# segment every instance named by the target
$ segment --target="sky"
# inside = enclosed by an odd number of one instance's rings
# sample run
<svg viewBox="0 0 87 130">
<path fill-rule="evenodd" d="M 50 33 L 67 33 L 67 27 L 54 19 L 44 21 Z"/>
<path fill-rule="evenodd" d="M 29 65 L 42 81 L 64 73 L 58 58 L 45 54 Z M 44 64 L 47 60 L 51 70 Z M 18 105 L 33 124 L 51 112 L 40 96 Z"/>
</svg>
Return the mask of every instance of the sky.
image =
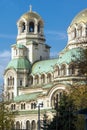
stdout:
<svg viewBox="0 0 87 130">
<path fill-rule="evenodd" d="M 67 44 L 67 29 L 73 19 L 78 13 L 86 8 L 87 8 L 87 0 L 0 0 L 0 85 L 3 84 L 3 76 L 5 68 L 10 60 L 11 60 L 11 45 L 16 43 L 17 30 L 17 26 L 16 24 L 20 17 L 25 13 L 29 11 L 29 6 L 32 5 L 32 10 L 36 12 L 43 18 L 44 22 L 44 32 L 46 39 L 46 43 L 51 46 L 51 56 L 56 56 Z"/>
</svg>

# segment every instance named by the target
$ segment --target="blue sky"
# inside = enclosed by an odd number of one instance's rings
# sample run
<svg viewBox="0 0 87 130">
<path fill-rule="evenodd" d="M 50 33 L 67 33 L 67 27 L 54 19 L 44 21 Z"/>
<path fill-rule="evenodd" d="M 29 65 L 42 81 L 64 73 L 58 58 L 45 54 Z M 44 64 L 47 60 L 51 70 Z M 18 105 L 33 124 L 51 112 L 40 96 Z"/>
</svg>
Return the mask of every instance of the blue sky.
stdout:
<svg viewBox="0 0 87 130">
<path fill-rule="evenodd" d="M 3 82 L 3 72 L 11 57 L 11 45 L 15 43 L 16 43 L 17 30 L 17 26 L 16 25 L 17 21 L 20 17 L 22 15 L 28 11 L 29 11 L 29 6 L 31 3 L 33 10 L 34 11 L 35 11 L 40 14 L 44 21 L 45 27 L 44 25 L 44 30 L 47 42 L 51 47 L 52 45 L 51 51 L 51 55 L 55 56 L 55 55 L 65 47 L 67 43 L 67 29 L 74 17 L 81 11 L 86 8 L 87 8 L 87 1 L 85 0 L 0 0 L 0 84 L 4 83 Z"/>
</svg>

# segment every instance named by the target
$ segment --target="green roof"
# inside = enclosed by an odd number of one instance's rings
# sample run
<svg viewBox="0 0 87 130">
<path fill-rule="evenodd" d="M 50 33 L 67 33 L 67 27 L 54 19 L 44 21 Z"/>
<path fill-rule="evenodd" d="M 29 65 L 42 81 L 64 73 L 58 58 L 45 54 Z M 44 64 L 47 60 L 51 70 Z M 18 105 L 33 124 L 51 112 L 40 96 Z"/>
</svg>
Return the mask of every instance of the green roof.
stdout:
<svg viewBox="0 0 87 130">
<path fill-rule="evenodd" d="M 57 62 L 58 59 L 53 59 L 55 60 L 46 60 L 37 62 L 33 65 L 32 70 L 32 74 L 44 73 L 43 72 L 45 73 L 48 72 L 52 72 L 53 71 L 53 67 Z"/>
<path fill-rule="evenodd" d="M 26 48 L 24 45 L 20 44 L 16 44 L 16 47 L 21 49 Z"/>
<path fill-rule="evenodd" d="M 12 68 L 17 69 L 31 69 L 31 65 L 29 61 L 30 60 L 28 60 L 24 58 L 15 58 L 17 59 L 12 59 L 9 63 L 6 69 Z"/>
<path fill-rule="evenodd" d="M 74 61 L 72 62 L 77 61 L 78 58 L 79 60 L 81 55 L 83 51 L 83 49 L 81 48 L 74 48 L 72 49 L 63 51 L 63 55 L 62 53 L 57 59 L 46 60 L 37 62 L 32 66 L 32 74 L 38 74 L 42 73 L 53 72 L 55 64 L 56 65 L 66 64 L 70 64 L 70 62 Z"/>
<path fill-rule="evenodd" d="M 13 43 L 12 47 L 16 47 L 21 49 L 26 48 L 24 45 L 20 44 L 16 44 L 18 43 L 14 44 Z"/>
<path fill-rule="evenodd" d="M 64 64 L 62 63 L 71 64 L 69 63 L 73 61 L 77 61 L 77 59 L 80 59 L 81 54 L 82 56 L 83 49 L 81 48 L 74 48 L 72 49 L 66 51 L 66 52 L 59 56 L 59 58 L 57 62 L 57 64 Z"/>
<path fill-rule="evenodd" d="M 20 95 L 14 98 L 14 100 L 15 102 L 26 101 L 36 100 L 37 98 L 41 93 L 39 92 L 35 92 L 37 93 L 33 93 Z"/>
<path fill-rule="evenodd" d="M 53 87 L 53 83 L 48 83 L 50 84 L 46 84 L 42 86 L 45 90 L 46 89 Z"/>
</svg>

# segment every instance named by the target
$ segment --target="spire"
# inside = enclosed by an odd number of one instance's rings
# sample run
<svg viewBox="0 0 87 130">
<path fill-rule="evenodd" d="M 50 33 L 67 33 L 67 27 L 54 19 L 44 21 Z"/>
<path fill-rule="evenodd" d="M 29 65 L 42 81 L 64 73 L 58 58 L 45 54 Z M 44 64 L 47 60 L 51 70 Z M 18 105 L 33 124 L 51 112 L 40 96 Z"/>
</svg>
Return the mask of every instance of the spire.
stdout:
<svg viewBox="0 0 87 130">
<path fill-rule="evenodd" d="M 32 5 L 30 5 L 30 12 L 32 12 Z"/>
</svg>

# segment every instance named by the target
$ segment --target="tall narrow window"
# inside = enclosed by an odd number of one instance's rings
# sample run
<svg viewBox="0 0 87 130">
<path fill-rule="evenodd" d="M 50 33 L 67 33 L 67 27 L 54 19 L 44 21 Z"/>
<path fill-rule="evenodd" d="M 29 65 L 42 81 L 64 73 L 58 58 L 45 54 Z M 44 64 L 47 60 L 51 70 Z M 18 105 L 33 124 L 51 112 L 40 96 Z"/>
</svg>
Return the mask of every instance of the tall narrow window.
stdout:
<svg viewBox="0 0 87 130">
<path fill-rule="evenodd" d="M 25 30 L 25 23 L 23 23 L 22 26 L 22 32 L 26 31 Z"/>
<path fill-rule="evenodd" d="M 20 86 L 22 86 L 22 80 L 20 80 Z"/>
<path fill-rule="evenodd" d="M 38 23 L 38 34 L 40 31 L 40 23 Z"/>
<path fill-rule="evenodd" d="M 34 32 L 34 24 L 35 23 L 31 22 L 29 24 L 29 32 Z"/>
<path fill-rule="evenodd" d="M 28 119 L 26 122 L 26 129 L 29 130 L 30 130 L 30 121 Z"/>
</svg>

